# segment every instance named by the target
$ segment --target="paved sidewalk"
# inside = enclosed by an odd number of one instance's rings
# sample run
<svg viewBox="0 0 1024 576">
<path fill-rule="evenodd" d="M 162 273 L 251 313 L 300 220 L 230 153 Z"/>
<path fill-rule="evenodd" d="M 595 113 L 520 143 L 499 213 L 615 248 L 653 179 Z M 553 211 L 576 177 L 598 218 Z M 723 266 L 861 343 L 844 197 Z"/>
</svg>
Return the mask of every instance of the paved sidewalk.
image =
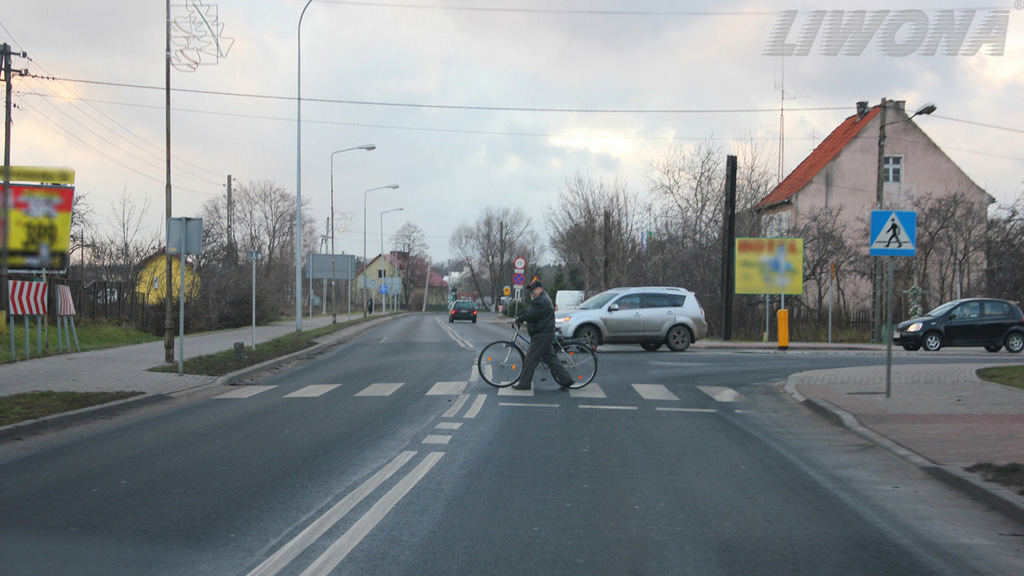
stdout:
<svg viewBox="0 0 1024 576">
<path fill-rule="evenodd" d="M 788 379 L 784 389 L 795 399 L 843 426 L 909 460 L 930 474 L 998 509 L 1019 522 L 1024 523 L 1024 496 L 995 484 L 983 482 L 979 476 L 963 471 L 966 467 L 980 463 L 1007 464 L 1024 462 L 1024 391 L 983 381 L 977 377 L 976 370 L 992 364 L 892 366 L 891 397 L 885 396 L 885 366 L 880 366 L 811 371 L 795 374 Z"/>
</svg>

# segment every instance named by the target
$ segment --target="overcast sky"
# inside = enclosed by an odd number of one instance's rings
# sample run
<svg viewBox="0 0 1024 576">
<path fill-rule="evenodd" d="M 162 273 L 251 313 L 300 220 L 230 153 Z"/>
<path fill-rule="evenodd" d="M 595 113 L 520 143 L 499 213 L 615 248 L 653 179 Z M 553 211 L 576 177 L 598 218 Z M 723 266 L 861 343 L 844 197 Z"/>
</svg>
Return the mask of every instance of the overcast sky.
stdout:
<svg viewBox="0 0 1024 576">
<path fill-rule="evenodd" d="M 522 207 L 546 239 L 545 217 L 567 179 L 578 172 L 643 190 L 645 167 L 674 144 L 689 147 L 711 137 L 733 153 L 756 137 L 778 152 L 780 100 L 785 92 L 785 171 L 792 170 L 862 99 L 876 105 L 882 97 L 906 101 L 909 110 L 934 101 L 939 111 L 917 122 L 971 178 L 1003 204 L 1018 197 L 1024 177 L 1024 13 L 1008 2 L 779 2 L 631 0 L 405 0 L 356 2 L 313 0 L 302 21 L 302 194 L 315 208 L 305 223 L 324 231 L 330 204 L 331 153 L 372 142 L 376 152 L 352 151 L 334 156 L 334 186 L 339 225 L 350 212 L 352 225 L 338 230 L 336 251 L 362 254 L 364 190 L 396 183 L 401 188 L 369 193 L 367 230 L 370 256 L 379 252 L 381 210 L 404 209 L 384 216 L 385 241 L 406 221 L 424 230 L 433 259 L 449 258 L 449 235 L 457 225 L 474 222 L 485 207 Z M 165 3 L 160 1 L 7 0 L 0 15 L 1 39 L 29 56 L 13 64 L 43 78 L 16 78 L 11 155 L 13 165 L 61 165 L 77 170 L 76 190 L 86 196 L 105 226 L 112 205 L 125 192 L 148 205 L 152 230 L 160 229 L 164 218 L 164 57 Z M 306 0 L 223 0 L 205 3 L 207 20 L 220 25 L 225 58 L 204 54 L 196 72 L 172 71 L 173 216 L 197 216 L 202 203 L 224 193 L 227 174 L 242 182 L 270 180 L 294 193 L 296 186 L 297 25 Z M 765 55 L 782 11 L 796 11 L 796 22 L 784 42 L 797 43 L 800 29 L 815 10 L 919 10 L 936 23 L 939 10 L 976 11 L 967 40 L 996 9 L 1010 11 L 1004 54 L 967 56 L 884 55 L 879 32 L 858 56 L 821 56 L 824 26 L 808 55 L 782 58 Z M 173 10 L 174 18 L 186 18 L 184 2 Z"/>
</svg>

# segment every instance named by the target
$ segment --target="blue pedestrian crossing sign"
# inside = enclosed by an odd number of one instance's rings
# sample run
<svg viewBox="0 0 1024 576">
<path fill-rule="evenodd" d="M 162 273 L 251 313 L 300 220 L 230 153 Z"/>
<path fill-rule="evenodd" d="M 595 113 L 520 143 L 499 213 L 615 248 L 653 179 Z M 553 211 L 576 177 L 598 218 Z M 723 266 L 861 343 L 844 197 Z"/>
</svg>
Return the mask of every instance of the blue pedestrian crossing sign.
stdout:
<svg viewBox="0 0 1024 576">
<path fill-rule="evenodd" d="M 916 212 L 908 211 L 875 210 L 871 212 L 870 255 L 875 256 L 914 256 L 916 252 Z"/>
</svg>

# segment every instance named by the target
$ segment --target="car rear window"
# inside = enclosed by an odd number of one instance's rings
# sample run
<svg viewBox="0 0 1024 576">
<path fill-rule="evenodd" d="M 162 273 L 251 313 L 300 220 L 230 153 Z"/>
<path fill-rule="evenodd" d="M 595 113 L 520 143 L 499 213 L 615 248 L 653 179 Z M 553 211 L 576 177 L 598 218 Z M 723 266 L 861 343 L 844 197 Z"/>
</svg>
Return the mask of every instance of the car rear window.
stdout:
<svg viewBox="0 0 1024 576">
<path fill-rule="evenodd" d="M 645 293 L 643 296 L 643 308 L 657 308 L 682 307 L 685 302 L 685 295 L 661 293 Z"/>
<path fill-rule="evenodd" d="M 1008 304 L 1004 302 L 998 302 L 986 301 L 984 304 L 984 316 L 1006 316 L 1010 314 L 1010 308 Z"/>
</svg>

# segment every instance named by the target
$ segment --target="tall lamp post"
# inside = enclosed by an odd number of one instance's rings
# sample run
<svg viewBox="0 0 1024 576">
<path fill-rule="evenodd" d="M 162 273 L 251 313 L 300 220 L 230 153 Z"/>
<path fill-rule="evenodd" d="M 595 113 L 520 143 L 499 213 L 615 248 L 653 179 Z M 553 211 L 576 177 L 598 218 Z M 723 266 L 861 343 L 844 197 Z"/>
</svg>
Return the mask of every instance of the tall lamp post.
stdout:
<svg viewBox="0 0 1024 576">
<path fill-rule="evenodd" d="M 295 289 L 295 303 L 296 331 L 302 331 L 302 313 L 301 306 L 302 292 L 301 288 L 302 250 L 301 192 L 301 62 L 301 26 L 305 11 L 313 0 L 307 0 L 299 19 L 297 31 L 297 124 L 297 151 L 296 190 L 296 252 Z"/>
<path fill-rule="evenodd" d="M 331 286 L 332 324 L 336 323 L 337 313 L 335 294 L 335 281 L 336 277 L 335 266 L 335 232 L 334 209 L 334 157 L 336 154 L 353 150 L 361 150 L 372 151 L 377 148 L 373 143 L 336 151 L 331 154 L 331 176 L 330 181 L 331 199 L 331 203 L 330 207 L 331 211 L 330 223 L 331 231 L 331 272 L 332 270 Z"/>
<path fill-rule="evenodd" d="M 903 119 L 886 123 L 888 103 L 893 102 L 883 98 L 881 102 L 879 114 L 879 130 L 876 187 L 876 203 L 878 211 L 884 209 L 884 165 L 886 133 L 886 126 L 907 122 L 920 115 L 931 115 L 938 107 L 932 103 L 926 103 L 911 115 Z M 881 322 L 881 291 L 878 287 L 882 277 L 882 264 L 879 260 L 875 268 L 876 287 L 874 303 L 876 311 L 874 315 L 876 330 L 874 336 L 877 342 L 881 342 L 884 337 L 891 342 L 891 338 L 887 336 Z M 891 295 L 887 318 L 887 329 L 891 329 L 892 322 L 891 311 Z M 890 275 L 890 291 L 892 290 Z"/>
<path fill-rule="evenodd" d="M 366 267 L 368 266 L 366 246 L 367 238 L 366 212 L 367 196 L 370 192 L 386 189 L 398 189 L 400 185 L 396 184 L 395 184 L 369 189 L 364 192 L 364 221 L 363 225 L 364 235 L 364 248 L 363 252 L 364 262 L 364 279 L 366 274 Z M 366 309 L 364 305 L 364 318 L 366 315 Z"/>
<path fill-rule="evenodd" d="M 381 247 L 382 267 L 383 265 L 383 253 L 384 247 L 383 236 L 384 238 L 383 229 L 383 215 L 392 212 L 401 211 L 405 209 L 400 207 L 400 208 L 391 209 L 380 212 L 380 237 Z M 386 294 L 384 298 L 385 303 L 386 301 Z M 384 309 L 386 312 L 386 305 Z"/>
<path fill-rule="evenodd" d="M 398 190 L 398 184 L 387 184 L 389 185 L 370 189 L 362 194 L 362 275 L 366 279 L 367 271 L 367 266 L 371 263 L 367 261 L 367 197 L 371 192 L 375 192 L 379 190 Z M 367 309 L 365 305 L 362 309 L 362 318 L 367 318 Z"/>
</svg>

